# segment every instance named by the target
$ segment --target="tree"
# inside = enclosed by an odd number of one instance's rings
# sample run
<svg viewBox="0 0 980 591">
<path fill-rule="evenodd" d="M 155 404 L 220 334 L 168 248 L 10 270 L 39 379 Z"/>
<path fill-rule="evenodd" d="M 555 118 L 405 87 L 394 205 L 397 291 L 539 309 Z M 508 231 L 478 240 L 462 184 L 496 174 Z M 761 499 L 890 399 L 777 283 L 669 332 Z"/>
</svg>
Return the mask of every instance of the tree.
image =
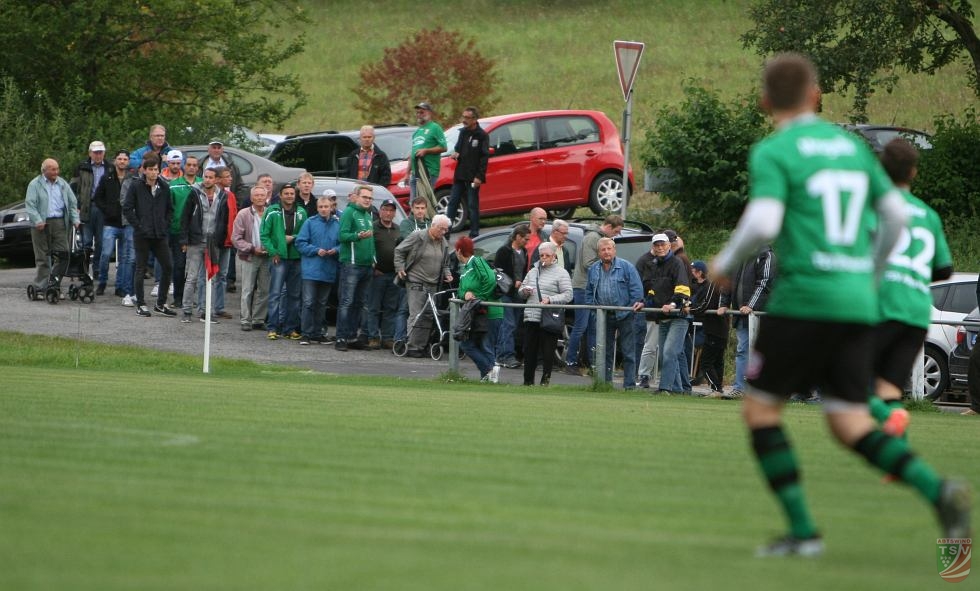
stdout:
<svg viewBox="0 0 980 591">
<path fill-rule="evenodd" d="M 670 169 L 673 182 L 661 192 L 663 197 L 674 205 L 676 212 L 688 223 L 727 227 L 735 225 L 745 205 L 748 189 L 747 160 L 751 146 L 766 134 L 769 127 L 754 98 L 741 97 L 725 102 L 716 94 L 690 81 L 684 87 L 685 98 L 681 105 L 663 108 L 658 114 L 654 127 L 648 131 L 641 147 L 641 157 L 648 168 Z"/>
<path fill-rule="evenodd" d="M 898 78 L 897 71 L 934 73 L 958 59 L 963 59 L 973 65 L 967 83 L 980 98 L 980 41 L 972 24 L 973 10 L 970 0 L 882 0 L 871 2 L 864 0 L 757 0 L 748 11 L 755 26 L 741 37 L 744 47 L 753 47 L 763 56 L 782 51 L 798 51 L 811 57 L 819 68 L 823 92 L 854 91 L 852 120 L 866 122 L 868 101 L 878 86 L 890 92 Z"/>
<path fill-rule="evenodd" d="M 443 116 L 457 117 L 466 106 L 476 105 L 482 113 L 488 113 L 500 101 L 493 91 L 499 80 L 494 60 L 483 56 L 476 48 L 474 39 L 464 39 L 460 32 L 437 29 L 420 30 L 396 47 L 385 49 L 381 61 L 364 65 L 359 73 L 360 83 L 354 90 L 359 99 L 354 106 L 370 121 L 382 122 L 403 120 L 413 104 L 425 99 Z"/>
<path fill-rule="evenodd" d="M 229 131 L 235 124 L 244 125 L 260 122 L 276 125 L 284 122 L 305 99 L 296 76 L 276 74 L 278 64 L 303 50 L 302 36 L 283 43 L 274 41 L 267 31 L 278 23 L 304 18 L 296 0 L 169 0 L 165 2 L 102 0 L 0 0 L 0 42 L 5 49 L 0 56 L 0 74 L 26 93 L 43 93 L 53 104 L 78 103 L 94 118 L 126 116 L 128 124 L 145 140 L 147 126 L 158 121 L 168 125 L 173 139 L 197 140 Z"/>
<path fill-rule="evenodd" d="M 980 211 L 980 168 L 976 164 L 976 157 L 980 152 L 980 116 L 974 108 L 967 108 L 960 118 L 943 114 L 935 119 L 936 133 L 931 137 L 932 149 L 922 151 L 918 174 L 912 186 L 913 192 L 935 208 L 944 220 L 959 218 L 969 222 L 975 233 L 975 220 Z"/>
</svg>

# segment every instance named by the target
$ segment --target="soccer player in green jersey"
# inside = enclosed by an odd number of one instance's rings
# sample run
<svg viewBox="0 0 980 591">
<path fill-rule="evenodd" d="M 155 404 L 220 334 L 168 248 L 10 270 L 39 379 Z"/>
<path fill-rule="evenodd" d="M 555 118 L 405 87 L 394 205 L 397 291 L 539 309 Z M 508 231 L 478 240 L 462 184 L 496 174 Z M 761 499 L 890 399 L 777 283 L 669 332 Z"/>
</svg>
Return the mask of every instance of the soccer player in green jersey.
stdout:
<svg viewBox="0 0 980 591">
<path fill-rule="evenodd" d="M 930 322 L 932 301 L 929 283 L 950 277 L 953 270 L 951 255 L 938 214 L 908 190 L 917 172 L 918 151 L 907 139 L 897 138 L 885 145 L 880 161 L 905 200 L 908 222 L 889 258 L 879 289 L 880 324 L 875 328 L 875 395 L 869 401 L 870 412 L 888 435 L 904 437 L 909 421 L 909 414 L 902 405 L 902 391 L 911 366 L 915 361 L 925 339 Z"/>
<path fill-rule="evenodd" d="M 808 392 L 816 386 L 825 396 L 824 408 L 831 432 L 845 446 L 918 490 L 936 508 L 945 537 L 969 537 L 969 488 L 963 483 L 941 479 L 927 463 L 912 453 L 905 442 L 878 430 L 868 411 L 869 386 L 872 382 L 873 326 L 878 320 L 877 279 L 906 222 L 905 202 L 863 140 L 814 115 L 821 96 L 815 67 L 799 54 L 782 54 L 769 61 L 764 68 L 762 104 L 771 115 L 777 131 L 754 146 L 749 157 L 750 188 L 748 205 L 731 238 L 710 268 L 721 281 L 742 261 L 770 240 L 780 261 L 780 281 L 774 286 L 748 366 L 748 389 L 742 411 L 761 470 L 789 521 L 789 534 L 758 550 L 757 556 L 820 555 L 824 545 L 805 500 L 797 460 L 782 425 L 781 413 L 787 399 L 795 392 Z"/>
</svg>

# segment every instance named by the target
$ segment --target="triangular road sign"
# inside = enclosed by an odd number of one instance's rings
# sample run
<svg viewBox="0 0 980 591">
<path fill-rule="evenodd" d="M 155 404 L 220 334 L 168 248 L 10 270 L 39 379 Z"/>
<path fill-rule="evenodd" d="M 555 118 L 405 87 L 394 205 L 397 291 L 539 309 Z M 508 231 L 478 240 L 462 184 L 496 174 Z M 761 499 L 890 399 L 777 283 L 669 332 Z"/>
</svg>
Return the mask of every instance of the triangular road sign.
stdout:
<svg viewBox="0 0 980 591">
<path fill-rule="evenodd" d="M 645 44 L 641 42 L 623 41 L 614 41 L 614 51 L 619 79 L 623 93 L 624 100 L 628 100 L 629 95 L 632 89 L 640 60 Z"/>
</svg>

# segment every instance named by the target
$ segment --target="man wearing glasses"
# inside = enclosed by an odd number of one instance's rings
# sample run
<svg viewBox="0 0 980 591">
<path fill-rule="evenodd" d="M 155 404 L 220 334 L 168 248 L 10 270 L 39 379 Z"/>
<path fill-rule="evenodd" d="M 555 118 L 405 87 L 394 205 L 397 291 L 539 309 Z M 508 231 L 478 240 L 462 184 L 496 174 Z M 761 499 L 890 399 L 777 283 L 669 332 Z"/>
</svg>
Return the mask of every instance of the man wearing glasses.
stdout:
<svg viewBox="0 0 980 591">
<path fill-rule="evenodd" d="M 572 270 L 572 261 L 568 253 L 567 249 L 564 245 L 568 237 L 569 229 L 569 225 L 566 221 L 559 219 L 552 220 L 552 227 L 548 242 L 555 244 L 557 261 L 554 261 L 571 274 Z M 532 256 L 532 265 L 539 260 L 539 252 L 535 251 Z"/>
<path fill-rule="evenodd" d="M 454 180 L 447 208 L 447 216 L 454 221 L 465 190 L 467 196 L 466 213 L 470 223 L 469 237 L 474 238 L 479 235 L 479 196 L 480 188 L 486 181 L 486 172 L 489 153 L 489 136 L 478 123 L 478 110 L 472 106 L 464 109 L 461 119 L 463 126 L 459 134 L 452 157 L 457 163 L 454 175 Z"/>
</svg>

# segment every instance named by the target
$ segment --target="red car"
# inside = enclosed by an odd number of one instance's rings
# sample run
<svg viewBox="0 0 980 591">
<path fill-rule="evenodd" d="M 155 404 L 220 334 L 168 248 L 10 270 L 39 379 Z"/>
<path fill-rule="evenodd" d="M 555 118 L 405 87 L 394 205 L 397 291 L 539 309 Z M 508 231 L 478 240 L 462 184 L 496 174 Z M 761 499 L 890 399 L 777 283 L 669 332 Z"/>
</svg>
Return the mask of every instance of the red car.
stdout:
<svg viewBox="0 0 980 591">
<path fill-rule="evenodd" d="M 622 203 L 622 178 L 623 152 L 617 128 L 603 112 L 583 110 L 554 110 L 484 117 L 479 122 L 490 138 L 490 154 L 486 183 L 480 190 L 480 216 L 527 212 L 534 207 L 542 207 L 557 217 L 569 218 L 577 207 L 588 206 L 597 215 L 620 210 Z M 445 131 L 449 151 L 443 155 L 440 175 L 433 185 L 440 214 L 446 212 L 456 164 L 450 156 L 461 126 L 457 125 Z M 391 191 L 408 209 L 407 161 L 393 162 Z M 453 227 L 461 227 L 467 215 L 464 198 L 460 215 Z M 630 191 L 634 185 L 630 172 Z"/>
</svg>

